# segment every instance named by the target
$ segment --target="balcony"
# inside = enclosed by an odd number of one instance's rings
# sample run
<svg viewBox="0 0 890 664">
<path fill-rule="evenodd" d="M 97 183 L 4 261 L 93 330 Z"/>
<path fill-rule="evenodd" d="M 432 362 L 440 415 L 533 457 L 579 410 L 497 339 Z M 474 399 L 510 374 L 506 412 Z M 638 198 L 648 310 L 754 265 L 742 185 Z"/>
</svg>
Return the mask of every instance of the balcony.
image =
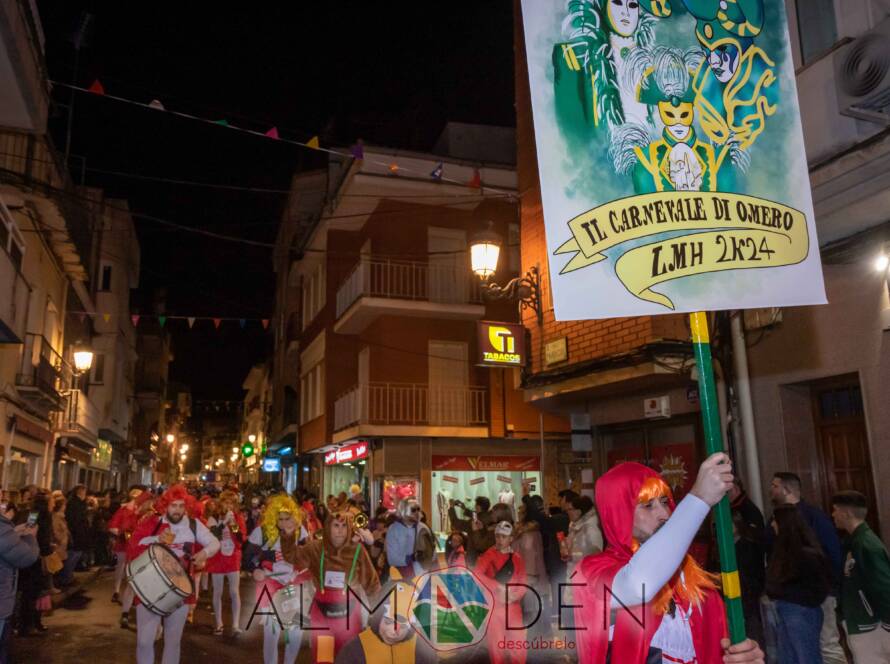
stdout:
<svg viewBox="0 0 890 664">
<path fill-rule="evenodd" d="M 59 413 L 56 426 L 58 435 L 62 437 L 75 438 L 84 445 L 96 448 L 100 419 L 99 410 L 89 397 L 79 390 L 73 390 L 69 396 L 65 409 Z"/>
<path fill-rule="evenodd" d="M 337 399 L 334 408 L 334 428 L 333 443 L 341 442 L 358 436 L 373 435 L 484 437 L 488 436 L 487 415 L 487 388 L 462 386 L 432 386 L 425 384 L 395 383 L 370 383 L 358 385 Z"/>
<path fill-rule="evenodd" d="M 340 287 L 337 294 L 337 319 L 333 331 L 342 334 L 357 334 L 378 317 L 384 315 L 445 319 L 476 320 L 484 316 L 485 310 L 477 280 L 473 279 L 467 267 L 461 261 L 447 261 L 443 263 L 409 262 L 363 257 Z"/>
<path fill-rule="evenodd" d="M 61 395 L 70 386 L 72 375 L 71 368 L 42 335 L 26 334 L 23 351 L 21 369 L 16 376 L 16 386 L 21 397 L 39 409 L 47 412 L 64 410 L 65 406 L 65 398 Z"/>
<path fill-rule="evenodd" d="M 0 3 L 0 81 L 4 92 L 0 100 L 0 126 L 10 127 L 31 132 L 44 132 L 46 128 L 47 114 L 49 103 L 49 91 L 44 59 L 43 36 L 36 12 L 36 4 L 30 0 L 11 0 Z"/>
</svg>

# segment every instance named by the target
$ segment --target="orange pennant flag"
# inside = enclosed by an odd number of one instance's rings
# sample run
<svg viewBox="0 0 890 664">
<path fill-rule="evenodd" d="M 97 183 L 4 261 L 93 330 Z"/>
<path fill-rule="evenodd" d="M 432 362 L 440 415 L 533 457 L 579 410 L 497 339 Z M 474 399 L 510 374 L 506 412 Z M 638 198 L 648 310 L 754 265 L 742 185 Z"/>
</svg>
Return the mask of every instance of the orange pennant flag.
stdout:
<svg viewBox="0 0 890 664">
<path fill-rule="evenodd" d="M 110 321 L 111 315 L 112 314 L 106 313 L 102 315 L 104 320 L 107 324 Z"/>
<path fill-rule="evenodd" d="M 90 86 L 88 89 L 89 92 L 100 95 L 104 95 L 105 91 L 100 81 L 97 78 Z"/>
<path fill-rule="evenodd" d="M 262 325 L 264 330 L 268 329 L 269 323 L 269 319 L 262 319 Z"/>
<path fill-rule="evenodd" d="M 310 148 L 318 150 L 320 147 L 318 136 L 313 136 L 306 144 L 306 146 Z"/>
<path fill-rule="evenodd" d="M 468 182 L 468 186 L 472 188 L 481 188 L 481 174 L 479 169 L 474 169 L 474 173 L 472 179 Z"/>
<path fill-rule="evenodd" d="M 220 325 L 221 325 L 222 319 L 220 318 L 214 318 L 213 321 L 214 325 L 216 329 L 219 329 Z"/>
</svg>

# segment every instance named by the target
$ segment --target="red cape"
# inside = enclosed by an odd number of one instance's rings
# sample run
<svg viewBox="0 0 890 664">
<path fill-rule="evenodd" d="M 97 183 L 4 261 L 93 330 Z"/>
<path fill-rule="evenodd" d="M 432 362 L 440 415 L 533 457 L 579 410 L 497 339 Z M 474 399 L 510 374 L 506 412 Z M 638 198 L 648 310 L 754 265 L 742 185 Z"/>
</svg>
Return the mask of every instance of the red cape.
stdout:
<svg viewBox="0 0 890 664">
<path fill-rule="evenodd" d="M 580 563 L 577 574 L 568 582 L 582 585 L 573 587 L 577 647 L 580 664 L 604 664 L 609 643 L 609 633 L 611 596 L 609 590 L 618 571 L 628 563 L 631 557 L 633 514 L 642 485 L 646 478 L 659 475 L 653 470 L 638 463 L 623 463 L 608 471 L 596 482 L 596 504 L 607 547 L 604 552 L 586 558 Z M 662 616 L 656 615 L 648 603 L 617 610 L 612 644 L 611 662 L 615 664 L 645 664 L 650 643 L 661 622 Z M 698 664 L 722 664 L 724 655 L 719 640 L 728 634 L 724 606 L 719 593 L 710 590 L 701 605 L 693 610 L 690 623 Z M 659 589 L 652 589 L 653 598 Z M 671 498 L 671 510 L 675 507 Z"/>
</svg>

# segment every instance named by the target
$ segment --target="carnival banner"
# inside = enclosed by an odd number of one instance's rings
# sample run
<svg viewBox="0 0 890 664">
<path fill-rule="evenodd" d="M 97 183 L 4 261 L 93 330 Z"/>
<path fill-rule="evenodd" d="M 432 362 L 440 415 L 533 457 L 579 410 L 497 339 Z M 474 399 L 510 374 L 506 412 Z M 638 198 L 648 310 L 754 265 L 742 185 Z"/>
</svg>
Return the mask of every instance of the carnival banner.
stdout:
<svg viewBox="0 0 890 664">
<path fill-rule="evenodd" d="M 554 307 L 557 320 L 600 318 L 690 311 L 818 304 L 826 301 L 783 1 L 779 0 L 522 0 L 522 11 Z"/>
</svg>

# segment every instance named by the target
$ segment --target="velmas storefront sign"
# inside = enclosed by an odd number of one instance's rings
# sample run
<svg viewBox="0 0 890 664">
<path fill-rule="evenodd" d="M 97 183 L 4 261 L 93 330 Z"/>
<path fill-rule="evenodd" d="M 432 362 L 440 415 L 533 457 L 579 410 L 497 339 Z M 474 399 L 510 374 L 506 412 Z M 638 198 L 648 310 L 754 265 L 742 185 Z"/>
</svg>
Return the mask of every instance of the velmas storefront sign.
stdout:
<svg viewBox="0 0 890 664">
<path fill-rule="evenodd" d="M 525 348 L 525 331 L 521 325 L 508 323 L 480 321 L 477 324 L 477 332 L 479 352 L 478 364 L 488 366 L 522 366 L 525 362 L 526 357 Z"/>
<path fill-rule="evenodd" d="M 369 457 L 370 447 L 368 441 L 361 441 L 355 444 L 345 446 L 329 452 L 325 454 L 324 459 L 325 465 L 333 465 L 361 460 Z"/>
</svg>

